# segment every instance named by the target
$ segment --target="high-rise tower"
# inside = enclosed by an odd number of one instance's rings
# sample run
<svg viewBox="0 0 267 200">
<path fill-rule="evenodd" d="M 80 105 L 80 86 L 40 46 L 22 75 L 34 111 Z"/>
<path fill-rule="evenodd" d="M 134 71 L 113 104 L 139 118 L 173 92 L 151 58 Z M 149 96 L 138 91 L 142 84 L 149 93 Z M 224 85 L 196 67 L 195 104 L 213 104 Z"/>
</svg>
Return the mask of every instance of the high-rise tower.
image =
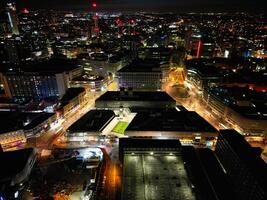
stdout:
<svg viewBox="0 0 267 200">
<path fill-rule="evenodd" d="M 97 37 L 98 37 L 100 31 L 98 23 L 98 18 L 97 14 L 95 10 L 97 7 L 97 5 L 94 1 L 91 6 L 92 6 L 92 8 L 95 12 L 93 13 L 93 17 L 92 17 L 94 22 L 94 26 L 92 28 L 92 36 Z"/>
<path fill-rule="evenodd" d="M 16 8 L 15 3 L 7 3 L 6 6 L 6 11 L 8 18 L 8 25 L 11 33 L 17 35 L 19 35 L 19 30 L 18 25 L 19 23 L 16 11 Z"/>
</svg>

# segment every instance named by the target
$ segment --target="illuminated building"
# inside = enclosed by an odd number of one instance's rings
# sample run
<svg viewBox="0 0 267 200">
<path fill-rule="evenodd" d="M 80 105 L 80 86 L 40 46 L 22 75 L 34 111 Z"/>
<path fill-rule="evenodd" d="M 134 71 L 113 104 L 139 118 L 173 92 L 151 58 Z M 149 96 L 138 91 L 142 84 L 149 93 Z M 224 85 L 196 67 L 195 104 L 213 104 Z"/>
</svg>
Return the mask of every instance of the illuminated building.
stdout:
<svg viewBox="0 0 267 200">
<path fill-rule="evenodd" d="M 9 131 L 5 132 L 1 132 L 0 135 L 0 144 L 3 150 L 8 149 L 12 149 L 12 148 L 17 146 L 21 146 L 25 145 L 25 144 L 27 140 L 23 130 L 21 129 L 19 130 Z"/>
<path fill-rule="evenodd" d="M 1 111 L 0 114 L 1 123 L 0 130 L 0 145 L 2 146 L 3 150 L 7 150 L 18 147 L 22 147 L 25 145 L 27 138 L 35 137 L 39 137 L 42 133 L 48 130 L 56 121 L 57 116 L 53 113 L 43 113 L 45 112 L 37 113 L 28 113 L 12 111 Z"/>
<path fill-rule="evenodd" d="M 200 46 L 198 46 L 198 51 L 196 52 L 199 52 L 197 58 L 210 58 L 214 57 L 215 49 L 216 46 L 214 42 L 212 41 L 202 41 Z"/>
<path fill-rule="evenodd" d="M 138 58 L 143 59 L 156 59 L 160 61 L 162 61 L 169 62 L 171 58 L 172 54 L 172 49 L 170 48 L 159 47 L 155 48 L 152 47 L 148 48 L 150 47 L 146 48 L 142 48 L 138 49 Z"/>
<path fill-rule="evenodd" d="M 190 82 L 191 83 L 200 90 L 204 90 L 204 88 L 214 87 L 218 85 L 221 81 L 222 76 L 218 71 L 215 66 L 211 65 L 206 65 L 202 63 L 187 63 L 186 66 L 186 81 Z"/>
<path fill-rule="evenodd" d="M 92 27 L 92 31 L 91 36 L 94 37 L 98 37 L 99 35 L 100 29 L 98 23 L 98 16 L 96 12 L 94 12 L 92 18 L 94 22 L 94 26 Z M 92 5 L 92 9 L 96 9 L 97 7 L 97 3 L 93 2 Z"/>
<path fill-rule="evenodd" d="M 170 199 L 175 200 L 188 198 L 194 200 L 195 200 L 195 194 L 192 189 L 190 180 L 186 171 L 181 155 L 181 145 L 178 140 L 161 140 L 139 139 L 130 139 L 122 138 L 119 142 L 119 147 L 120 159 L 122 166 L 122 183 L 123 183 L 121 195 L 121 199 L 135 200 L 136 199 Z"/>
<path fill-rule="evenodd" d="M 159 63 L 152 60 L 136 60 L 119 70 L 117 73 L 118 78 L 119 82 L 119 87 L 124 88 L 131 88 L 134 90 L 160 90 L 162 85 L 161 83 L 162 81 L 162 70 Z"/>
<path fill-rule="evenodd" d="M 85 100 L 85 96 L 86 92 L 84 88 L 68 88 L 68 89 L 66 92 L 60 100 L 57 107 L 57 113 L 59 114 L 58 118 L 59 117 L 67 118 L 71 112 L 80 107 L 83 106 L 86 101 Z"/>
<path fill-rule="evenodd" d="M 84 76 L 77 77 L 72 80 L 70 84 L 71 87 L 82 87 L 89 91 L 93 92 L 95 91 L 99 91 L 103 90 L 106 86 L 107 85 L 106 83 L 107 81 L 103 78 L 105 77 L 97 76 L 82 75 Z"/>
<path fill-rule="evenodd" d="M 185 199 L 196 200 L 194 199 L 217 200 L 237 200 L 236 196 L 233 191 L 232 186 L 228 179 L 227 175 L 223 171 L 218 160 L 212 150 L 205 148 L 196 149 L 192 146 L 182 146 L 179 140 L 166 139 L 130 138 L 120 138 L 119 143 L 119 155 L 121 166 L 122 182 L 121 199 L 127 199 L 131 200 L 142 199 L 170 199 L 174 200 Z"/>
<path fill-rule="evenodd" d="M 19 35 L 19 29 L 18 24 L 19 26 L 18 18 L 17 16 L 15 3 L 7 3 L 6 8 L 6 13 L 8 17 L 8 22 L 9 28 L 12 34 L 17 35 Z"/>
<path fill-rule="evenodd" d="M 69 82 L 74 78 L 81 75 L 82 71 L 81 67 L 78 67 L 74 61 L 50 59 L 52 60 L 36 63 L 38 64 L 21 66 L 18 68 L 7 67 L 7 68 L 2 70 L 1 76 L 4 81 L 4 85 L 5 93 L 11 98 L 15 98 L 24 99 L 31 98 L 40 99 L 50 97 L 62 97 L 66 91 L 69 86 Z"/>
<path fill-rule="evenodd" d="M 106 78 L 107 78 L 108 74 L 109 63 L 108 62 L 108 55 L 103 52 L 94 52 L 89 55 L 87 54 L 82 54 L 78 55 L 78 62 L 83 68 L 85 73 L 90 75 L 99 76 Z"/>
<path fill-rule="evenodd" d="M 204 90 L 203 95 L 203 99 L 208 105 L 212 112 L 226 120 L 234 128 L 243 134 L 254 135 L 266 135 L 267 125 L 266 110 L 266 106 L 265 104 L 266 100 L 266 96 L 264 92 L 259 92 L 251 90 L 244 88 L 227 88 L 220 87 Z"/>
</svg>

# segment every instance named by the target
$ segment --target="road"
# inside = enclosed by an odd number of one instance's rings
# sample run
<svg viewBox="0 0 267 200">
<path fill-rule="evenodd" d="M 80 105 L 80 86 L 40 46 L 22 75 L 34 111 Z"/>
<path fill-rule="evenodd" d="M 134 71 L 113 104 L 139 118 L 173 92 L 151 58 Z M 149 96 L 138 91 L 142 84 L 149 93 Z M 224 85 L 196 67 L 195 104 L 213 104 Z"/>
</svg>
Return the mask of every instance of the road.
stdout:
<svg viewBox="0 0 267 200">
<path fill-rule="evenodd" d="M 102 92 L 88 92 L 86 95 L 86 100 L 84 104 L 77 107 L 64 116 L 68 116 L 58 121 L 57 125 L 54 125 L 56 126 L 50 128 L 47 132 L 43 133 L 40 137 L 32 139 L 27 140 L 27 146 L 30 147 L 36 147 L 40 150 L 44 149 L 48 149 L 52 148 L 53 145 L 62 147 L 62 143 L 64 140 L 64 134 L 69 127 L 91 109 L 93 109 L 95 105 L 95 100 L 104 93 L 106 92 L 104 91 L 100 91 Z M 108 92 L 109 91 L 117 91 L 118 89 L 118 80 L 114 79 L 107 87 Z"/>
<path fill-rule="evenodd" d="M 84 104 L 78 106 L 69 112 L 64 119 L 60 119 L 57 124 L 50 128 L 47 132 L 43 133 L 40 137 L 36 138 L 32 138 L 27 141 L 27 147 L 35 147 L 39 150 L 46 149 L 51 149 L 53 145 L 55 145 L 61 141 L 62 140 L 64 140 L 64 134 L 67 129 L 75 122 L 91 109 L 93 109 L 95 104 L 95 99 L 97 99 L 101 94 L 102 96 L 103 92 L 98 92 L 88 95 L 87 93 L 86 100 Z"/>
<path fill-rule="evenodd" d="M 187 110 L 196 112 L 218 130 L 221 129 L 226 129 L 230 127 L 230 125 L 218 116 L 211 112 L 207 105 L 203 100 L 201 96 L 201 92 L 194 86 L 186 82 L 184 87 L 186 88 L 182 89 L 180 87 L 179 91 L 176 86 L 173 86 L 173 83 L 169 82 L 163 86 L 163 90 L 164 90 L 171 96 L 175 99 L 177 103 L 185 107 Z M 187 95 L 183 94 L 186 90 L 189 94 Z M 188 97 L 181 98 L 181 94 L 182 92 L 182 96 L 186 96 Z"/>
<path fill-rule="evenodd" d="M 229 123 L 224 119 L 213 112 L 211 112 L 211 110 L 205 101 L 203 100 L 201 91 L 200 91 L 193 85 L 187 82 L 185 82 L 185 87 L 188 88 L 188 97 L 184 98 L 181 98 L 175 87 L 173 87 L 173 83 L 169 82 L 164 85 L 163 88 L 167 93 L 175 99 L 177 103 L 183 105 L 187 110 L 196 112 L 207 121 L 215 128 L 218 130 L 223 129 L 234 129 L 238 132 L 240 132 L 238 128 L 235 126 Z M 250 136 L 245 136 L 246 140 L 250 143 L 251 146 L 261 147 L 263 149 L 267 146 L 265 137 L 260 136 L 256 137 Z M 267 149 L 264 151 L 267 152 Z"/>
<path fill-rule="evenodd" d="M 105 165 L 103 169 L 102 182 L 101 188 L 102 188 L 97 195 L 101 198 L 99 199 L 110 200 L 115 200 L 119 199 L 121 186 L 121 172 L 119 164 L 115 163 L 112 162 L 109 155 L 105 150 L 106 149 L 102 149 L 104 155 Z"/>
</svg>

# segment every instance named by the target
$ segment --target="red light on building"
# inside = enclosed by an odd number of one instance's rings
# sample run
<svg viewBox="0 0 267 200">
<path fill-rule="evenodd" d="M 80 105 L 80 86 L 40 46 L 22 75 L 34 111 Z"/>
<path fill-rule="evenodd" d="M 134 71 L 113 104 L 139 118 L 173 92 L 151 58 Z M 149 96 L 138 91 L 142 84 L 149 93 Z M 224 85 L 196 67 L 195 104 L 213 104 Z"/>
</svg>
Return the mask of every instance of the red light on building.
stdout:
<svg viewBox="0 0 267 200">
<path fill-rule="evenodd" d="M 29 10 L 27 8 L 23 8 L 22 11 L 22 13 L 27 14 L 29 13 Z"/>
<path fill-rule="evenodd" d="M 196 57 L 199 58 L 200 54 L 201 45 L 201 41 L 199 40 L 196 45 L 197 45 L 197 52 Z"/>
<path fill-rule="evenodd" d="M 95 33 L 99 33 L 100 31 L 101 30 L 97 27 L 96 27 L 93 29 Z"/>
<path fill-rule="evenodd" d="M 92 7 L 95 8 L 97 7 L 97 5 L 94 1 L 94 3 L 92 3 Z"/>
</svg>

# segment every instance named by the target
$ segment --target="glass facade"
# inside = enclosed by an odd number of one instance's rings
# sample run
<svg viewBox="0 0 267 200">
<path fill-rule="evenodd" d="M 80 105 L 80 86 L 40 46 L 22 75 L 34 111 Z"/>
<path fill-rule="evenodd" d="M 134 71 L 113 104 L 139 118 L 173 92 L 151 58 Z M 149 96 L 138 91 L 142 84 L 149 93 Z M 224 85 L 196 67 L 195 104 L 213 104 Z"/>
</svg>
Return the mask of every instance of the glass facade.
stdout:
<svg viewBox="0 0 267 200">
<path fill-rule="evenodd" d="M 9 86 L 12 97 L 32 97 L 38 99 L 42 98 L 55 97 L 59 96 L 58 87 L 56 79 L 56 77 L 52 75 L 46 75 L 42 76 L 40 75 L 19 75 L 15 74 L 17 75 L 7 75 L 7 79 L 8 85 Z"/>
</svg>

